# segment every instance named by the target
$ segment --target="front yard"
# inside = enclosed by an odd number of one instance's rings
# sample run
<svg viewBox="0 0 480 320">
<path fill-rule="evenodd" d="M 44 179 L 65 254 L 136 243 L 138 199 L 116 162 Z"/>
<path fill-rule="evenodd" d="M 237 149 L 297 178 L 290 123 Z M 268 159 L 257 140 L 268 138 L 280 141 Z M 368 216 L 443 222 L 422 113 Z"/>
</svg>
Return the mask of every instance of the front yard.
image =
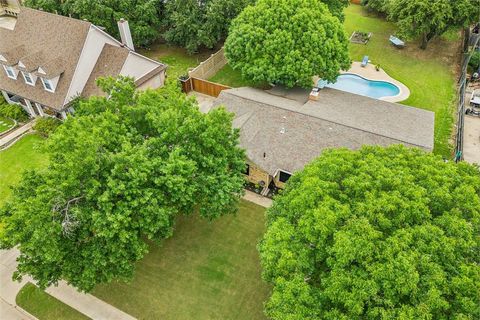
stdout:
<svg viewBox="0 0 480 320">
<path fill-rule="evenodd" d="M 9 148 L 0 152 L 0 206 L 3 205 L 11 193 L 10 187 L 18 183 L 21 177 L 21 173 L 26 169 L 42 168 L 46 166 L 48 161 L 46 156 L 38 149 L 38 145 L 44 139 L 39 136 L 30 134 L 24 137 Z"/>
<path fill-rule="evenodd" d="M 248 201 L 241 201 L 237 216 L 226 216 L 212 222 L 205 221 L 196 216 L 180 217 L 177 221 L 176 229 L 172 238 L 166 240 L 160 245 L 151 244 L 149 254 L 138 263 L 134 278 L 131 283 L 114 283 L 98 286 L 92 294 L 139 319 L 263 319 L 263 302 L 268 298 L 269 288 L 260 278 L 259 257 L 256 246 L 264 231 L 264 209 Z"/>
<path fill-rule="evenodd" d="M 15 123 L 11 120 L 7 118 L 3 117 L 0 116 L 0 133 L 4 133 L 2 132 L 6 131 L 11 128 L 14 124 Z"/>
<path fill-rule="evenodd" d="M 36 317 L 41 320 L 55 320 L 59 319 L 72 320 L 88 320 L 89 318 L 54 298 L 31 283 L 27 283 L 18 294 L 16 298 L 16 303 L 25 310 Z"/>
</svg>

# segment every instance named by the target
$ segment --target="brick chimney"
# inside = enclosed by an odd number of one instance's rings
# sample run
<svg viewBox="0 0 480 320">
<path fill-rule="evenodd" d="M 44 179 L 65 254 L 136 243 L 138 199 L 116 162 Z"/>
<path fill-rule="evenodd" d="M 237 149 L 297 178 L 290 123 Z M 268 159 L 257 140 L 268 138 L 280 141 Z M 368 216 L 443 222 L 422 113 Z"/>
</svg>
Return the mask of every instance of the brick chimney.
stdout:
<svg viewBox="0 0 480 320">
<path fill-rule="evenodd" d="M 134 51 L 135 50 L 128 22 L 125 19 L 121 18 L 118 22 L 118 26 L 122 43 L 129 48 Z"/>
</svg>

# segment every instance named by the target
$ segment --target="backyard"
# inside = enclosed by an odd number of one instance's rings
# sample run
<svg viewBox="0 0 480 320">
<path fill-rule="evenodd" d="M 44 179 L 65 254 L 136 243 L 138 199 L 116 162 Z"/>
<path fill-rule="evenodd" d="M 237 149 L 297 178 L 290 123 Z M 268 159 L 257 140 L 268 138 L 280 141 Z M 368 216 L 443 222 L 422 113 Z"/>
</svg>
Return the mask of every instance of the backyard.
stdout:
<svg viewBox="0 0 480 320">
<path fill-rule="evenodd" d="M 447 158 L 451 158 L 451 151 L 450 140 L 452 132 L 453 119 L 453 109 L 455 98 L 455 79 L 459 41 L 459 34 L 450 32 L 442 38 L 432 41 L 427 50 L 420 50 L 418 42 L 407 42 L 407 46 L 404 50 L 397 49 L 390 44 L 388 39 L 391 34 L 395 34 L 395 28 L 394 24 L 367 12 L 360 5 L 351 5 L 345 9 L 345 27 L 349 37 L 354 31 L 370 32 L 373 34 L 367 45 L 350 43 L 350 56 L 353 61 L 361 61 L 364 55 L 368 55 L 373 64 L 379 65 L 392 77 L 406 85 L 411 91 L 410 98 L 400 103 L 429 110 L 435 112 L 435 143 L 434 152 Z M 247 81 L 241 78 L 241 74 L 227 65 L 209 80 L 234 87 L 252 85 Z"/>
<path fill-rule="evenodd" d="M 189 68 L 193 68 L 209 57 L 214 51 L 207 50 L 193 55 L 188 54 L 185 49 L 171 46 L 161 43 L 156 43 L 148 49 L 142 49 L 138 52 L 150 58 L 164 63 L 168 65 L 167 76 L 170 80 L 177 80 L 179 76 L 186 74 Z"/>
</svg>

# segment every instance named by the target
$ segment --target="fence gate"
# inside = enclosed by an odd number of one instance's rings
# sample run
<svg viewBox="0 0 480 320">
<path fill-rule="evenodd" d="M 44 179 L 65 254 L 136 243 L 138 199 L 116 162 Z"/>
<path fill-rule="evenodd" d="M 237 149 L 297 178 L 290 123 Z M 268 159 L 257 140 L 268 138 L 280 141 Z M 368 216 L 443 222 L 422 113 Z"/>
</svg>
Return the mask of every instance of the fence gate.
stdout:
<svg viewBox="0 0 480 320">
<path fill-rule="evenodd" d="M 231 87 L 212 82 L 206 80 L 195 78 L 191 78 L 192 84 L 192 90 L 204 94 L 215 97 L 218 97 L 221 91 L 226 89 L 230 89 Z"/>
</svg>

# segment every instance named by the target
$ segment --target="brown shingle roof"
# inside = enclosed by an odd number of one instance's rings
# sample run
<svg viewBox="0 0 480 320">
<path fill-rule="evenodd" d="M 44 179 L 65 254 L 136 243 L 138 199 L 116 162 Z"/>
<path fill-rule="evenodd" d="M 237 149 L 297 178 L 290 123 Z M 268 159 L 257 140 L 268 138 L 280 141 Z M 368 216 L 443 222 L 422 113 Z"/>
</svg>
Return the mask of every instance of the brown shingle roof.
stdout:
<svg viewBox="0 0 480 320">
<path fill-rule="evenodd" d="M 42 63 L 41 68 L 45 73 L 46 74 L 38 73 L 36 75 L 44 77 L 48 79 L 51 79 L 59 75 L 64 72 L 65 68 L 65 60 L 61 57 L 57 57 L 45 63 Z"/>
<path fill-rule="evenodd" d="M 9 66 L 16 65 L 18 62 L 20 57 L 21 57 L 27 54 L 26 48 L 23 44 L 15 46 L 16 47 L 10 48 L 3 48 L 0 43 L 1 49 L 0 54 L 8 61 L 6 62 L 1 62 L 4 64 Z M 1 36 L 1 32 L 0 30 L 0 34 Z"/>
<path fill-rule="evenodd" d="M 62 108 L 89 29 L 91 24 L 87 22 L 32 9 L 21 7 L 14 30 L 0 28 L 0 53 L 7 52 L 18 46 L 23 47 L 27 53 L 43 51 L 45 62 L 55 59 L 60 55 L 64 61 L 64 70 L 60 77 L 55 93 L 45 91 L 38 79 L 35 87 L 29 86 L 20 78 L 16 80 L 8 78 L 5 72 L 0 72 L 0 88 L 57 109 Z"/>
<path fill-rule="evenodd" d="M 223 90 L 215 103 L 216 106 L 224 105 L 228 111 L 235 113 L 234 127 L 240 128 L 240 145 L 246 149 L 248 158 L 268 173 L 274 175 L 277 169 L 295 172 L 320 155 L 323 149 L 343 147 L 357 149 L 364 145 L 378 145 L 403 144 L 407 146 L 420 147 L 430 151 L 433 147 L 433 136 L 434 114 L 428 111 L 364 97 L 332 89 L 321 90 L 320 101 L 303 103 L 282 97 L 275 96 L 264 91 L 250 88 Z"/>
<path fill-rule="evenodd" d="M 45 57 L 43 51 L 39 50 L 39 51 L 34 52 L 21 57 L 20 56 L 19 62 L 20 62 L 26 67 L 20 67 L 20 65 L 19 64 L 18 69 L 25 71 L 30 72 L 37 70 L 40 65 L 45 61 Z"/>
<path fill-rule="evenodd" d="M 124 47 L 119 47 L 108 44 L 105 44 L 102 51 L 92 72 L 86 84 L 82 93 L 82 96 L 86 97 L 94 95 L 99 96 L 104 94 L 101 90 L 96 84 L 96 80 L 100 77 L 117 76 L 120 72 L 123 65 L 129 53 L 128 49 Z"/>
</svg>

